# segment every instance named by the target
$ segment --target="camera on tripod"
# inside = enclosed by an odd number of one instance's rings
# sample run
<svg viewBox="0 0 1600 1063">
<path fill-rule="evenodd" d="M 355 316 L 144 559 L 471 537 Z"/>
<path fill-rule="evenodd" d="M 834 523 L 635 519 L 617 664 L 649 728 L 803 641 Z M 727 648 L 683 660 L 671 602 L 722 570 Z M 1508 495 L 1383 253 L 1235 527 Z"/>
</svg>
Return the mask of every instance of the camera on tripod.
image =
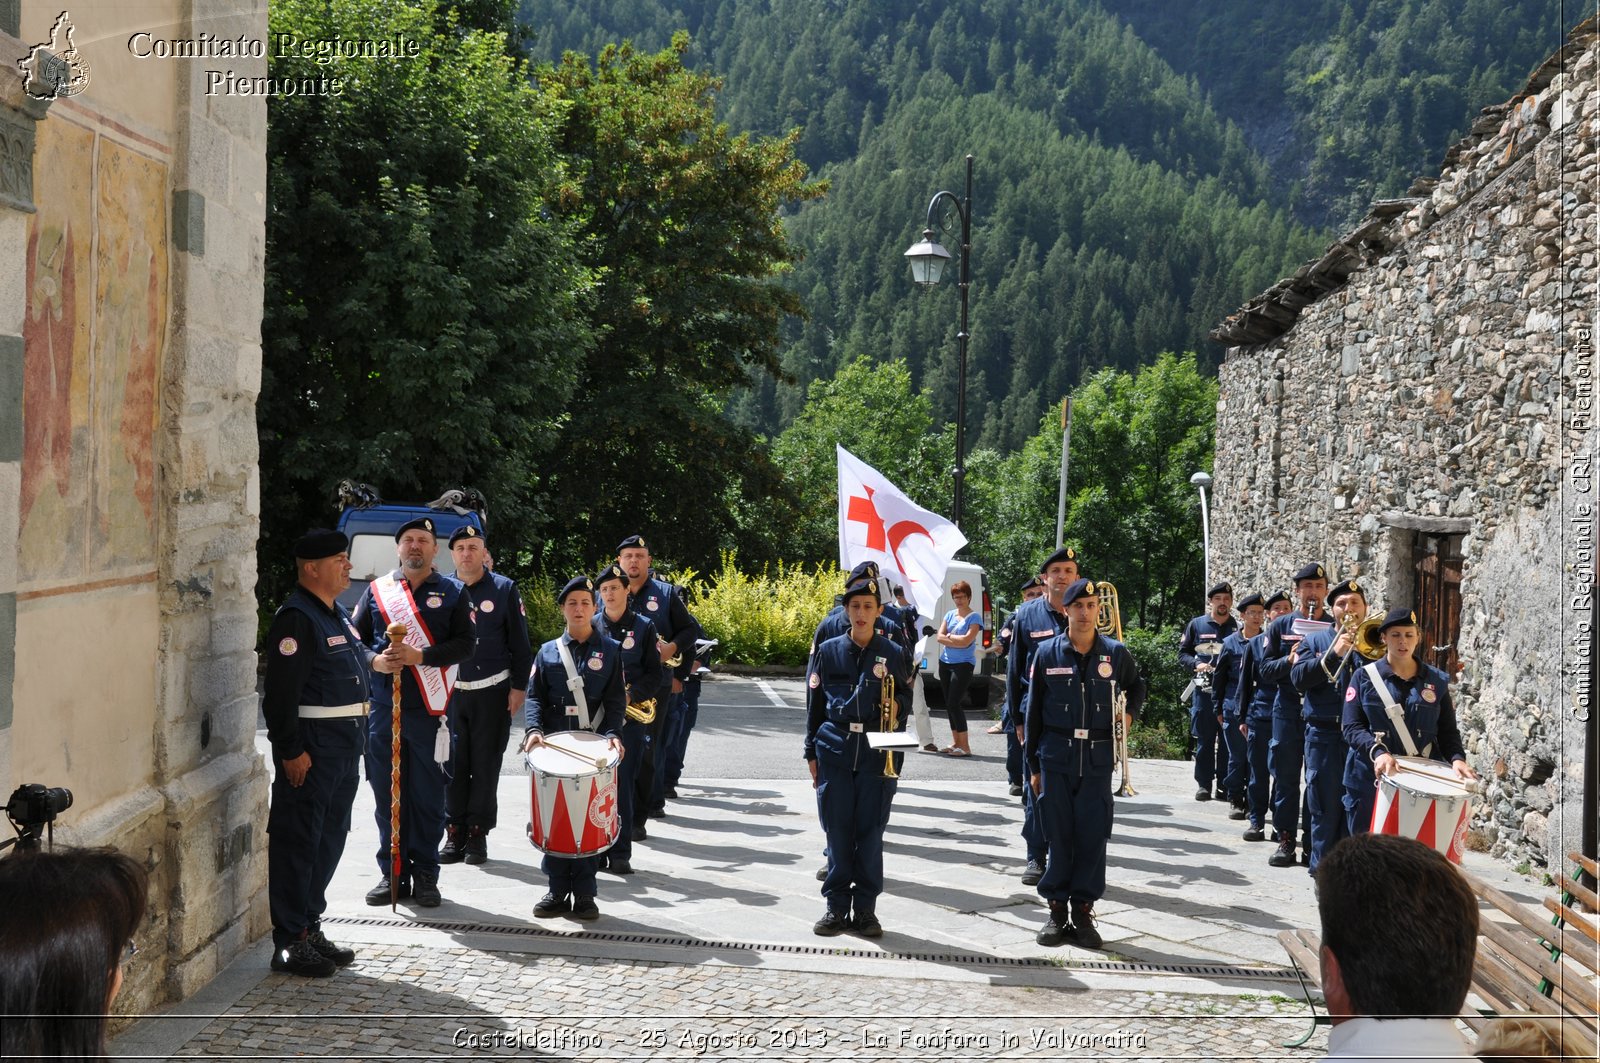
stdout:
<svg viewBox="0 0 1600 1063">
<path fill-rule="evenodd" d="M 73 804 L 72 792 L 64 787 L 47 787 L 39 783 L 20 785 L 11 795 L 3 811 L 17 833 L 16 838 L 0 844 L 0 851 L 14 844 L 19 851 L 38 849 L 41 835 L 50 831 L 55 818 Z"/>
</svg>

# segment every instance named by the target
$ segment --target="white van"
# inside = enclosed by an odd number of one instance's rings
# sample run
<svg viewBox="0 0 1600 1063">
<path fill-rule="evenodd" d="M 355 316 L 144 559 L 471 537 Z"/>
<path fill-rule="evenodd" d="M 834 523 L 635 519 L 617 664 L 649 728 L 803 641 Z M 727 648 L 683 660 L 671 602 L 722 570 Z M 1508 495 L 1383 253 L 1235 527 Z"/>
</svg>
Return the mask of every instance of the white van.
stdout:
<svg viewBox="0 0 1600 1063">
<path fill-rule="evenodd" d="M 922 638 L 920 660 L 921 687 L 930 707 L 943 707 L 943 697 L 938 678 L 939 645 L 928 632 L 937 633 L 941 620 L 955 605 L 949 589 L 956 583 L 965 580 L 974 590 L 973 608 L 982 615 L 983 632 L 975 645 L 978 661 L 967 695 L 968 706 L 984 710 L 988 705 L 993 674 L 995 670 L 996 627 L 988 580 L 984 568 L 971 563 L 957 560 L 951 562 L 946 573 L 936 615 L 930 618 L 925 615 L 919 617 L 917 631 Z"/>
</svg>

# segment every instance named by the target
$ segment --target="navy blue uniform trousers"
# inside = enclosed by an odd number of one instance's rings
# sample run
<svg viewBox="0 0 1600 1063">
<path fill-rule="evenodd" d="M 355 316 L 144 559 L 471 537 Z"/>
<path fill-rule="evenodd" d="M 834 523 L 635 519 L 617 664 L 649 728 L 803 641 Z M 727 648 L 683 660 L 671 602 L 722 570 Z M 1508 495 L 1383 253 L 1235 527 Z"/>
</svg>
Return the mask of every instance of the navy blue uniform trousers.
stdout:
<svg viewBox="0 0 1600 1063">
<path fill-rule="evenodd" d="M 1105 893 L 1106 856 L 1113 818 L 1112 784 L 1110 774 L 1087 776 L 1044 768 L 1041 774 L 1041 789 L 1035 803 L 1049 851 L 1044 873 L 1036 889 L 1049 902 L 1094 902 Z"/>
<path fill-rule="evenodd" d="M 267 829 L 269 834 L 269 901 L 275 947 L 284 949 L 304 931 L 316 928 L 326 907 L 326 889 L 342 856 L 350 828 L 352 804 L 359 784 L 359 766 L 363 745 L 365 720 L 359 717 L 339 719 L 300 719 L 298 726 L 305 752 L 311 757 L 311 766 L 301 787 L 291 786 L 281 764 L 276 764 Z"/>
<path fill-rule="evenodd" d="M 402 709 L 401 733 L 401 878 L 408 881 L 414 872 L 436 879 L 439 871 L 438 850 L 444 834 L 446 819 L 445 795 L 446 775 L 433 756 L 440 719 L 421 709 Z M 374 794 L 379 840 L 376 858 L 380 873 L 386 877 L 391 873 L 390 843 L 391 747 L 392 723 L 390 706 L 374 706 L 370 716 L 365 762 L 368 780 Z"/>
<path fill-rule="evenodd" d="M 853 910 L 857 917 L 875 914 L 876 900 L 883 890 L 883 840 L 898 780 L 882 776 L 882 767 L 855 769 L 844 763 L 829 763 L 831 758 L 819 755 L 817 798 L 828 846 L 828 872 L 821 889 L 830 911 L 844 916 Z M 868 762 L 879 758 L 865 757 Z"/>
</svg>

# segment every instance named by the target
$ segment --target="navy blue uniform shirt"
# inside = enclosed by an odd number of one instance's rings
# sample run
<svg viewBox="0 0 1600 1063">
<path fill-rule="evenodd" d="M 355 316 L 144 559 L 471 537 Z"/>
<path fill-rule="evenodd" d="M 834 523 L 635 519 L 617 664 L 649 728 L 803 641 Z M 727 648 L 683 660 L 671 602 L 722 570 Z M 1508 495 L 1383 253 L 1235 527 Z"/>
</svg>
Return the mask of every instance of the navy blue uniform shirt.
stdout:
<svg viewBox="0 0 1600 1063">
<path fill-rule="evenodd" d="M 477 681 L 509 669 L 511 682 L 516 689 L 525 689 L 531 668 L 533 656 L 523 603 L 513 580 L 486 569 L 481 578 L 465 588 L 475 611 L 476 646 L 472 657 L 462 664 L 458 678 L 463 681 Z"/>
<path fill-rule="evenodd" d="M 1322 631 L 1314 632 L 1304 638 L 1295 652 L 1298 662 L 1291 666 L 1291 683 L 1303 697 L 1302 718 L 1319 726 L 1340 725 L 1346 693 L 1357 669 L 1366 661 L 1353 651 L 1342 657 L 1333 657 L 1329 651 L 1339 632 L 1335 627 Z"/>
<path fill-rule="evenodd" d="M 1249 642 L 1240 630 L 1232 633 L 1222 642 L 1222 649 L 1214 661 L 1212 693 L 1219 710 L 1227 722 L 1237 724 L 1240 720 L 1240 704 L 1237 697 L 1239 674 L 1243 667 L 1245 656 Z"/>
<path fill-rule="evenodd" d="M 1257 680 L 1261 685 L 1270 687 L 1275 693 L 1273 711 L 1287 717 L 1300 718 L 1302 698 L 1291 681 L 1292 654 L 1304 637 L 1301 631 L 1296 630 L 1296 623 L 1308 619 L 1300 612 L 1293 612 L 1279 617 L 1268 625 L 1257 671 Z M 1313 620 L 1328 623 L 1328 614 L 1319 608 Z"/>
<path fill-rule="evenodd" d="M 661 689 L 655 693 L 639 691 L 633 694 L 635 701 L 653 696 L 662 697 L 671 696 L 671 678 L 686 678 L 693 665 L 694 643 L 704 632 L 686 607 L 681 589 L 656 576 L 653 569 L 637 591 L 630 589 L 628 595 L 628 607 L 654 624 L 662 640 L 673 643 L 680 652 L 680 663 L 664 679 Z"/>
<path fill-rule="evenodd" d="M 653 692 L 658 691 L 666 674 L 659 652 L 657 630 L 651 621 L 627 609 L 617 621 L 612 621 L 602 609 L 594 618 L 595 625 L 619 645 L 623 661 L 624 679 L 628 703 L 638 703 L 656 696 Z"/>
<path fill-rule="evenodd" d="M 1221 622 L 1215 621 L 1208 613 L 1194 618 L 1187 624 L 1181 639 L 1179 649 L 1179 660 L 1188 671 L 1193 672 L 1198 664 L 1204 662 L 1215 663 L 1215 652 L 1200 652 L 1198 648 L 1202 643 L 1221 642 L 1238 629 L 1238 621 L 1231 615 Z M 1219 689 L 1212 687 L 1215 692 L 1220 693 Z"/>
<path fill-rule="evenodd" d="M 1418 750 L 1418 756 L 1431 743 L 1430 757 L 1447 763 L 1466 758 L 1446 675 L 1442 670 L 1421 662 L 1416 676 L 1407 681 L 1395 675 L 1387 659 L 1375 661 L 1379 677 L 1403 711 L 1405 724 Z M 1394 755 L 1406 755 L 1407 751 L 1390 720 L 1382 699 L 1363 664 L 1347 692 L 1342 719 L 1344 737 L 1357 761 L 1370 767 L 1374 746 L 1379 745 L 1374 733 L 1383 732 L 1382 750 Z"/>
<path fill-rule="evenodd" d="M 564 632 L 556 639 L 543 644 L 537 654 L 528 687 L 525 708 L 526 730 L 540 734 L 582 729 L 575 693 L 568 686 L 568 674 L 557 645 L 565 639 L 583 686 L 591 723 L 590 730 L 609 738 L 618 737 L 625 718 L 626 692 L 621 647 L 596 625 L 584 642 L 575 642 Z"/>
<path fill-rule="evenodd" d="M 432 636 L 433 644 L 422 651 L 422 665 L 441 668 L 466 661 L 473 653 L 476 643 L 472 602 L 459 581 L 433 570 L 412 593 L 419 618 Z M 369 584 L 357 606 L 353 619 L 363 643 L 378 655 L 389 647 L 386 625 L 377 607 L 375 585 Z M 373 671 L 371 679 L 371 700 L 375 706 L 392 708 L 392 675 Z M 407 667 L 402 674 L 401 708 L 425 709 L 413 668 Z M 405 582 L 404 571 L 397 569 L 391 574 L 398 581 Z"/>
<path fill-rule="evenodd" d="M 1113 764 L 1114 694 L 1126 694 L 1125 711 L 1136 718 L 1145 698 L 1145 685 L 1130 654 L 1122 643 L 1097 633 L 1087 653 L 1078 653 L 1065 632 L 1040 644 L 1033 656 L 1027 699 L 1023 708 L 1024 730 L 1023 748 L 1025 769 L 1030 776 L 1044 769 L 1084 775 L 1110 775 Z"/>
<path fill-rule="evenodd" d="M 808 674 L 808 708 L 803 757 L 808 761 L 827 756 L 831 760 L 846 760 L 858 769 L 867 766 L 879 771 L 883 766 L 882 754 L 870 750 L 865 741 L 865 732 L 882 730 L 882 681 L 892 676 L 895 685 L 893 695 L 897 707 L 894 731 L 904 730 L 911 705 L 907 663 L 896 642 L 877 634 L 862 648 L 848 634 L 828 639 L 819 646 Z"/>
<path fill-rule="evenodd" d="M 370 663 L 374 655 L 363 643 L 350 617 L 336 601 L 330 608 L 307 589 L 296 586 L 275 615 L 266 637 L 266 668 L 263 709 L 274 757 L 279 761 L 294 760 L 306 751 L 299 735 L 298 710 L 301 705 L 334 707 L 367 701 Z"/>
</svg>

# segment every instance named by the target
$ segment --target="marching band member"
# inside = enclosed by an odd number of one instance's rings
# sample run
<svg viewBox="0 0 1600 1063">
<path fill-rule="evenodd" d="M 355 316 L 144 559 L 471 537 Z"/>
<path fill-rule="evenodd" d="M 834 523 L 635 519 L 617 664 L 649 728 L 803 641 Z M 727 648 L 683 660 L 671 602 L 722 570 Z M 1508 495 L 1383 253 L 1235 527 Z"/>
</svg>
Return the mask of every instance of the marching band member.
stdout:
<svg viewBox="0 0 1600 1063">
<path fill-rule="evenodd" d="M 1418 659 L 1415 652 L 1421 635 L 1415 612 L 1397 607 L 1386 612 L 1379 630 L 1385 647 L 1385 656 L 1357 669 L 1343 702 L 1343 735 L 1349 746 L 1343 778 L 1348 833 L 1353 835 L 1371 830 L 1377 775 L 1390 775 L 1399 769 L 1394 752 L 1437 760 L 1450 765 L 1459 779 L 1472 780 L 1477 777 L 1469 766 L 1448 687 L 1449 677 L 1441 670 Z"/>
<path fill-rule="evenodd" d="M 1347 690 L 1361 658 L 1355 651 L 1355 629 L 1365 617 L 1368 609 L 1364 591 L 1354 578 L 1335 585 L 1328 596 L 1334 626 L 1308 635 L 1292 653 L 1291 680 L 1303 699 L 1303 719 L 1306 727 L 1304 768 L 1306 802 L 1310 820 L 1311 847 L 1308 866 L 1313 875 L 1322 856 L 1347 833 L 1342 780 L 1347 747 L 1342 734 L 1342 714 Z"/>
<path fill-rule="evenodd" d="M 455 565 L 455 578 L 465 586 L 475 612 L 476 647 L 470 659 L 462 663 L 449 710 L 453 741 L 452 775 L 446 789 L 447 837 L 438 857 L 441 863 L 483 864 L 487 859 L 486 836 L 497 825 L 497 788 L 512 721 L 522 710 L 533 653 L 528 634 L 525 608 L 514 581 L 488 570 L 486 542 L 482 530 L 470 523 L 455 530 L 448 542 Z"/>
<path fill-rule="evenodd" d="M 665 703 L 654 692 L 660 692 L 666 674 L 658 650 L 657 630 L 652 622 L 629 609 L 626 574 L 615 563 L 596 576 L 594 582 L 604 607 L 596 616 L 594 625 L 620 646 L 628 708 L 620 732 L 623 757 L 617 772 L 620 830 L 616 843 L 600 859 L 601 868 L 619 875 L 631 875 L 632 831 L 635 819 L 635 784 L 648 726 L 643 716 L 665 711 Z M 653 700 L 655 704 L 648 710 L 641 708 Z"/>
<path fill-rule="evenodd" d="M 1292 651 L 1309 632 L 1328 627 L 1323 604 L 1327 589 L 1326 572 L 1319 563 L 1309 563 L 1294 573 L 1293 582 L 1300 610 L 1275 620 L 1268 626 L 1257 672 L 1261 685 L 1274 690 L 1272 733 L 1268 748 L 1268 763 L 1274 781 L 1271 802 L 1273 824 L 1279 846 L 1268 859 L 1270 867 L 1290 867 L 1295 863 L 1295 834 L 1300 825 L 1300 782 L 1305 744 L 1301 697 L 1291 683 Z"/>
<path fill-rule="evenodd" d="M 556 598 L 566 622 L 563 634 L 543 644 L 535 658 L 525 706 L 527 729 L 521 751 L 527 753 L 543 743 L 545 734 L 573 730 L 593 731 L 607 738 L 609 747 L 626 758 L 619 735 L 625 718 L 626 691 L 621 647 L 595 625 L 594 580 L 578 575 L 565 584 Z M 599 856 L 576 858 L 545 854 L 541 865 L 550 887 L 532 911 L 539 919 L 569 913 L 577 920 L 596 920 L 600 913 L 595 901 Z"/>
<path fill-rule="evenodd" d="M 844 606 L 850 622 L 850 633 L 825 640 L 817 649 L 808 673 L 808 707 L 804 752 L 817 797 L 829 858 L 821 891 L 828 908 L 812 929 L 819 936 L 835 936 L 847 928 L 872 939 L 883 933 L 874 909 L 883 888 L 883 838 L 897 784 L 900 753 L 871 750 L 866 731 L 903 731 L 909 702 L 909 673 L 898 645 L 875 631 L 881 608 L 876 578 L 850 582 L 844 593 Z"/>
<path fill-rule="evenodd" d="M 1191 620 L 1185 628 L 1179 648 L 1179 660 L 1194 676 L 1191 709 L 1191 734 L 1196 742 L 1194 776 L 1197 787 L 1196 800 L 1207 801 L 1211 799 L 1213 781 L 1220 782 L 1227 773 L 1227 744 L 1219 739 L 1221 690 L 1213 690 L 1212 673 L 1223 641 L 1237 630 L 1237 622 L 1232 615 L 1233 593 L 1230 584 L 1222 581 L 1207 591 L 1208 612 Z M 1218 797 L 1232 798 L 1233 794 L 1218 786 Z"/>
<path fill-rule="evenodd" d="M 1238 674 L 1243 665 L 1249 641 L 1261 632 L 1265 616 L 1264 598 L 1258 593 L 1245 596 L 1237 605 L 1242 626 L 1224 639 L 1214 664 L 1212 684 L 1214 703 L 1218 706 L 1221 723 L 1219 739 L 1227 751 L 1227 768 L 1218 788 L 1228 795 L 1230 803 L 1229 819 L 1244 820 L 1249 812 L 1246 795 L 1249 768 L 1244 718 L 1238 698 Z"/>
<path fill-rule="evenodd" d="M 987 733 L 1004 733 L 1006 744 L 1006 769 L 1011 796 L 1023 797 L 1023 783 L 1021 767 L 1021 747 L 1014 728 L 1008 725 L 1006 707 L 1003 703 L 1000 718 Z M 1015 631 L 1015 612 L 1004 623 L 996 636 L 1000 663 L 1008 666 L 1009 653 Z M 1020 587 L 1021 604 L 1043 596 L 1045 592 L 1043 580 L 1035 574 Z"/>
<path fill-rule="evenodd" d="M 401 878 L 397 885 L 400 897 L 414 896 L 419 907 L 436 907 L 443 901 L 438 888 L 439 851 L 446 824 L 444 763 L 436 759 L 439 729 L 446 716 L 457 669 L 475 650 L 472 602 L 461 583 L 436 571 L 433 566 L 437 543 L 432 518 L 423 517 L 404 523 L 396 533 L 399 568 L 370 582 L 352 618 L 363 642 L 377 654 L 372 663 L 371 701 L 365 757 L 366 773 L 374 794 L 379 838 L 377 861 L 383 878 L 365 897 L 369 905 L 382 905 L 390 901 L 392 674 L 401 672 Z M 404 623 L 409 631 L 404 641 L 391 644 L 386 628 L 393 622 Z M 445 741 L 444 762 L 450 757 Z"/>
<path fill-rule="evenodd" d="M 1231 699 L 1242 715 L 1248 767 L 1248 789 L 1247 828 L 1242 836 L 1245 841 L 1261 841 L 1265 839 L 1264 826 L 1269 809 L 1272 783 L 1268 759 L 1268 752 L 1273 726 L 1273 710 L 1277 694 L 1276 685 L 1260 682 L 1259 670 L 1267 635 L 1264 630 L 1248 640 L 1244 657 L 1240 664 Z M 1266 624 L 1292 611 L 1289 596 L 1280 590 L 1266 599 Z"/>
<path fill-rule="evenodd" d="M 1020 748 L 1024 741 L 1023 705 L 1028 690 L 1033 658 L 1038 646 L 1066 628 L 1067 621 L 1061 595 L 1079 578 L 1079 559 L 1073 547 L 1062 547 L 1047 557 L 1039 570 L 1047 591 L 1044 595 L 1019 607 L 1013 618 L 1013 638 L 1007 661 L 1006 718 Z M 1045 835 L 1037 817 L 1035 792 L 1025 786 L 1022 797 L 1023 811 L 1022 836 L 1025 844 L 1027 861 L 1021 880 L 1023 885 L 1037 885 L 1043 876 L 1047 859 Z"/>
<path fill-rule="evenodd" d="M 1105 891 L 1106 851 L 1113 818 L 1112 779 L 1115 765 L 1113 713 L 1123 712 L 1123 726 L 1130 728 L 1142 705 L 1146 689 L 1132 657 L 1123 644 L 1096 632 L 1099 604 L 1094 582 L 1080 578 L 1066 588 L 1060 600 L 1067 617 L 1067 630 L 1041 643 L 1033 657 L 1024 710 L 1024 758 L 1048 850 L 1047 864 L 1037 889 L 1049 905 L 1049 919 L 1035 940 L 1051 948 L 1069 940 L 1086 948 L 1097 949 L 1103 945 L 1091 909 Z"/>
</svg>

